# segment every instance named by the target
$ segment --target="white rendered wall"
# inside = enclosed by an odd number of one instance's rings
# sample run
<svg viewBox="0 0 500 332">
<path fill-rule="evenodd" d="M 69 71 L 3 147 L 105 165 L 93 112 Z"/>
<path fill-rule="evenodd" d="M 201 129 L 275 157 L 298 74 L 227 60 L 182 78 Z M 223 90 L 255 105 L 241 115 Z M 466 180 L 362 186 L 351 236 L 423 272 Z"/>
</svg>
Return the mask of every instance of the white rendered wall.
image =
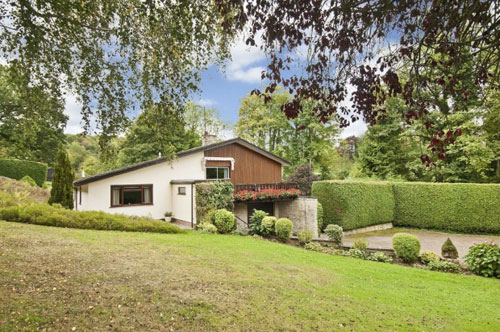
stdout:
<svg viewBox="0 0 500 332">
<path fill-rule="evenodd" d="M 204 153 L 203 151 L 182 157 L 171 162 L 166 162 L 111 177 L 87 184 L 88 188 L 87 193 L 82 192 L 82 203 L 78 205 L 78 210 L 96 210 L 111 213 L 116 213 L 140 216 L 147 216 L 157 219 L 163 218 L 165 212 L 170 211 L 176 214 L 183 215 L 190 215 L 190 201 L 189 206 L 185 212 L 184 208 L 177 208 L 173 206 L 172 194 L 175 186 L 170 184 L 170 180 L 189 179 L 205 179 L 205 172 L 202 167 L 202 160 Z M 110 193 L 112 185 L 136 185 L 139 184 L 153 184 L 153 205 L 115 207 L 111 207 L 111 195 Z M 185 198 L 190 200 L 190 193 Z M 186 221 L 191 221 L 189 217 Z"/>
<path fill-rule="evenodd" d="M 176 184 L 171 186 L 171 198 L 172 202 L 171 205 L 173 209 L 171 212 L 173 212 L 173 218 L 183 221 L 191 222 L 192 217 L 194 222 L 195 215 L 194 194 L 193 197 L 193 205 L 191 205 L 191 188 L 195 185 L 187 184 Z M 186 194 L 182 195 L 178 194 L 178 188 L 183 186 L 186 190 Z"/>
</svg>

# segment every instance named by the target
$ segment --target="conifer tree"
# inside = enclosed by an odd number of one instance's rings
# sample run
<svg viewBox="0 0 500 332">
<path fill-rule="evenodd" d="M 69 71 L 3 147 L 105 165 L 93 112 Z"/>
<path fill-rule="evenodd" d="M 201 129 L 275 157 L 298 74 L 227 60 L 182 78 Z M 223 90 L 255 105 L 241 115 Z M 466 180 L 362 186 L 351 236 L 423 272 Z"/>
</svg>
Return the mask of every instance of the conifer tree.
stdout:
<svg viewBox="0 0 500 332">
<path fill-rule="evenodd" d="M 55 165 L 50 199 L 49 200 L 49 204 L 58 203 L 67 208 L 72 209 L 73 207 L 73 187 L 74 175 L 68 155 L 66 151 L 62 147 L 58 153 L 57 160 L 57 164 Z"/>
</svg>

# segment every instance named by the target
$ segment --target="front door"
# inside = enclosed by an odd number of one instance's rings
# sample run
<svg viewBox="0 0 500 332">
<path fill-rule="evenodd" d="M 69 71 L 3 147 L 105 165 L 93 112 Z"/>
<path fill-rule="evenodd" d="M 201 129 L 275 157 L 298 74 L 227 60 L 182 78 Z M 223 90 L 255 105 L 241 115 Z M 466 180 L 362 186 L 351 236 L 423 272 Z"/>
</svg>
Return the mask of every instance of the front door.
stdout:
<svg viewBox="0 0 500 332">
<path fill-rule="evenodd" d="M 253 203 L 249 203 L 247 204 L 248 210 L 248 221 L 254 210 L 261 210 L 265 212 L 270 216 L 274 216 L 274 203 L 272 202 L 257 202 Z"/>
</svg>

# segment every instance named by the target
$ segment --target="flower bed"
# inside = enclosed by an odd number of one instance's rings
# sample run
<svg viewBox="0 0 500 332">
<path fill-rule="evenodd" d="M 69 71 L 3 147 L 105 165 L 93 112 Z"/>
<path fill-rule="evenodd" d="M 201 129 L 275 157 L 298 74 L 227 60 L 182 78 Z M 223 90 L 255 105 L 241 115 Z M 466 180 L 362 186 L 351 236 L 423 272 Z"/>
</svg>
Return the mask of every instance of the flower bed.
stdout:
<svg viewBox="0 0 500 332">
<path fill-rule="evenodd" d="M 263 189 L 259 191 L 242 190 L 234 193 L 233 198 L 234 196 L 234 201 L 238 202 L 242 202 L 263 200 L 291 198 L 297 198 L 301 195 L 301 191 L 297 189 Z"/>
</svg>

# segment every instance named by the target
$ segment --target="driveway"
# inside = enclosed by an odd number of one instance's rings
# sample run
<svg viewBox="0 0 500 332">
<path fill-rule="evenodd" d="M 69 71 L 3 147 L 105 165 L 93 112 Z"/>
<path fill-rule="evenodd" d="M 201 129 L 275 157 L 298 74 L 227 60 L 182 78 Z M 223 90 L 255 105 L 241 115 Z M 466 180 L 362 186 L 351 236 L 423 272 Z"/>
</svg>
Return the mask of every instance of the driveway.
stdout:
<svg viewBox="0 0 500 332">
<path fill-rule="evenodd" d="M 409 233 L 415 235 L 419 238 L 421 245 L 421 251 L 432 251 L 440 255 L 441 255 L 441 247 L 447 238 L 449 237 L 457 248 L 461 262 L 463 258 L 468 252 L 469 247 L 474 244 L 492 241 L 496 243 L 500 243 L 500 236 L 480 235 L 457 234 L 440 232 L 400 228 L 394 228 L 388 230 L 357 234 L 348 236 L 344 238 L 344 246 L 352 246 L 356 239 L 363 238 L 368 242 L 368 247 L 372 249 L 392 249 L 392 237 L 395 233 L 402 232 Z"/>
</svg>

